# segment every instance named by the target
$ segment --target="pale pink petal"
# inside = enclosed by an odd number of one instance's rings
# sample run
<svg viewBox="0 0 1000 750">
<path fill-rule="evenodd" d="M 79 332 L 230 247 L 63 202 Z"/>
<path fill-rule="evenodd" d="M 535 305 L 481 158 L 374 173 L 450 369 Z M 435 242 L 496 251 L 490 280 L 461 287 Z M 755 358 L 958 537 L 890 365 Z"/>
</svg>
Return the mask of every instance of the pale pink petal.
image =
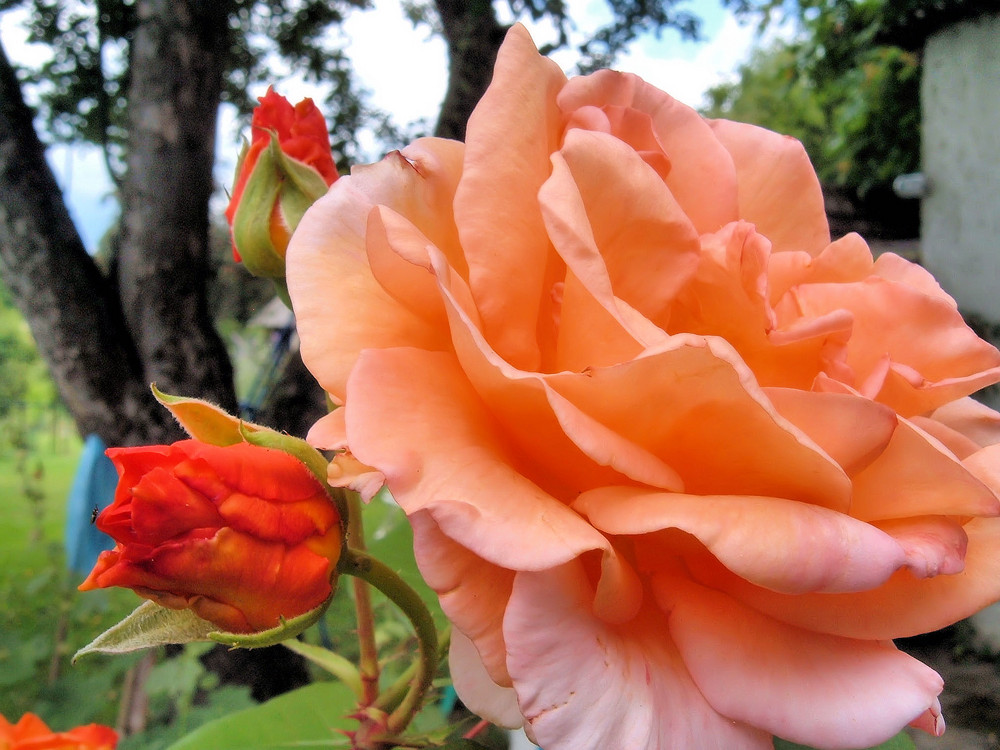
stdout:
<svg viewBox="0 0 1000 750">
<path fill-rule="evenodd" d="M 508 688 L 511 684 L 506 665 L 506 649 L 501 628 L 504 613 L 513 582 L 513 572 L 490 564 L 444 534 L 428 511 L 419 511 L 410 516 L 414 537 L 414 554 L 424 580 L 438 595 L 442 609 L 454 626 L 453 637 L 460 633 L 475 644 L 480 669 L 485 669 L 491 682 Z"/>
<path fill-rule="evenodd" d="M 923 414 L 1000 379 L 1000 353 L 970 330 L 955 309 L 945 301 L 898 282 L 872 276 L 859 283 L 801 285 L 790 290 L 776 309 L 794 308 L 796 316 L 817 317 L 838 309 L 849 310 L 854 317 L 855 325 L 848 346 L 848 362 L 861 383 L 888 358 L 890 365 L 877 399 L 904 416 Z"/>
<path fill-rule="evenodd" d="M 908 725 L 922 730 L 935 737 L 940 737 L 944 734 L 946 727 L 944 718 L 942 714 L 940 702 L 936 701 L 922 714 Z"/>
<path fill-rule="evenodd" d="M 906 557 L 906 565 L 916 578 L 928 578 L 940 575 L 955 575 L 964 569 L 968 538 L 963 528 L 958 522 L 941 515 L 915 518 L 895 519 L 879 523 L 877 527 L 889 534 L 903 549 Z"/>
<path fill-rule="evenodd" d="M 800 284 L 809 283 L 841 283 L 861 281 L 869 275 L 873 266 L 872 254 L 867 244 L 861 236 L 855 233 L 850 233 L 830 243 L 815 257 L 804 251 L 795 251 L 771 254 L 768 269 L 770 299 L 773 305 L 790 289 Z"/>
<path fill-rule="evenodd" d="M 657 493 L 624 487 L 607 487 L 584 492 L 572 506 L 608 535 L 644 535 L 675 528 L 696 537 L 718 560 L 738 575 L 758 585 L 784 593 L 860 591 L 883 584 L 905 561 L 904 549 L 885 532 L 837 512 L 809 504 L 776 498 L 745 496 L 696 496 L 673 493 Z M 651 538 L 648 543 L 655 546 L 666 544 Z"/>
<path fill-rule="evenodd" d="M 466 379 L 452 355 L 411 349 L 364 350 L 349 379 L 345 421 L 351 449 L 357 459 L 382 471 L 394 498 L 409 515 L 426 507 L 445 534 L 457 540 L 481 558 L 510 569 L 540 569 L 572 559 L 584 551 L 608 548 L 607 541 L 573 512 L 524 476 L 518 467 L 519 459 L 511 454 L 494 421 Z"/>
<path fill-rule="evenodd" d="M 706 122 L 696 111 L 634 75 L 607 70 L 602 70 L 587 76 L 574 77 L 564 86 L 558 97 L 559 107 L 568 114 L 588 105 L 605 108 L 631 108 L 648 114 L 652 121 L 655 137 L 670 163 L 670 170 L 664 181 L 699 233 L 714 232 L 738 217 L 736 174 L 731 156 L 713 134 Z"/>
<path fill-rule="evenodd" d="M 295 311 L 303 360 L 323 387 L 339 401 L 343 401 L 346 379 L 362 348 L 410 345 L 431 349 L 448 349 L 447 330 L 433 326 L 394 299 L 378 284 L 369 267 L 365 249 L 365 233 L 369 214 L 374 205 L 404 202 L 410 192 L 424 190 L 420 185 L 425 179 L 398 151 L 376 164 L 361 168 L 335 182 L 330 191 L 307 211 L 290 242 L 288 253 L 287 282 Z"/>
<path fill-rule="evenodd" d="M 872 270 L 873 274 L 885 279 L 903 284 L 922 293 L 940 300 L 953 308 L 957 308 L 957 303 L 948 293 L 944 291 L 933 275 L 920 265 L 907 260 L 893 253 L 883 253 L 875 262 Z"/>
<path fill-rule="evenodd" d="M 776 253 L 787 251 L 803 251 L 816 256 L 830 243 L 830 238 L 823 197 L 818 178 L 801 143 L 793 138 L 747 124 L 713 119 L 710 124 L 715 135 L 731 154 L 737 173 L 740 218 L 756 224 L 758 230 L 770 240 Z"/>
<path fill-rule="evenodd" d="M 344 408 L 339 408 L 318 420 L 309 431 L 307 438 L 311 445 L 322 450 L 329 450 L 337 452 L 330 461 L 327 470 L 327 480 L 330 485 L 336 487 L 345 487 L 359 493 L 364 502 L 369 502 L 385 484 L 385 477 L 380 471 L 357 460 L 348 448 Z"/>
<path fill-rule="evenodd" d="M 632 331 L 620 300 L 606 298 L 603 305 L 572 271 L 568 271 L 562 284 L 558 286 L 559 308 L 558 330 L 554 360 L 545 370 L 555 372 L 564 370 L 581 372 L 591 368 L 609 365 L 635 358 L 643 350 L 641 326 Z"/>
<path fill-rule="evenodd" d="M 658 175 L 626 144 L 611 135 L 574 129 L 567 133 L 562 148 L 553 157 L 553 172 L 540 191 L 538 197 L 554 245 L 569 267 L 586 283 L 591 275 L 604 273 L 613 293 L 651 320 L 656 320 L 666 311 L 676 293 L 697 268 L 699 255 L 698 237 L 694 228 Z M 566 231 L 588 231 L 598 255 L 579 258 L 579 251 L 588 245 L 577 240 L 563 248 L 559 234 Z"/>
<path fill-rule="evenodd" d="M 971 473 L 938 441 L 908 421 L 900 418 L 898 426 L 883 453 L 866 468 L 853 477 L 854 489 L 850 514 L 864 520 L 875 520 L 930 515 L 986 516 L 1000 513 L 1000 503 L 994 493 Z"/>
<path fill-rule="evenodd" d="M 669 630 L 694 680 L 711 705 L 723 715 L 766 730 L 778 736 L 819 749 L 867 748 L 889 739 L 935 704 L 944 683 L 938 674 L 915 659 L 895 649 L 891 642 L 859 641 L 807 631 L 774 620 L 721 593 L 678 578 L 663 576 L 652 581 L 657 601 L 669 615 Z"/>
<path fill-rule="evenodd" d="M 561 373 L 551 376 L 547 383 L 558 393 L 599 422 L 658 457 L 679 474 L 690 494 L 749 494 L 801 500 L 845 511 L 850 501 L 850 482 L 843 470 L 808 437 L 776 412 L 754 381 L 753 375 L 729 346 L 717 339 L 677 335 L 665 346 L 632 361 L 583 373 Z"/>
<path fill-rule="evenodd" d="M 1000 498 L 1000 444 L 994 444 L 981 449 L 963 459 L 962 464 L 972 475 L 982 482 Z"/>
<path fill-rule="evenodd" d="M 771 750 L 771 736 L 719 715 L 706 702 L 689 677 L 665 631 L 664 619 L 648 609 L 623 627 L 610 625 L 591 614 L 592 591 L 578 562 L 551 570 L 517 576 L 504 624 L 504 632 L 509 651 L 508 664 L 521 709 L 538 743 L 547 750 L 580 750 L 584 748 L 627 748 L 631 750 L 675 750 L 680 747 L 704 750 Z"/>
<path fill-rule="evenodd" d="M 1000 413 L 969 397 L 965 397 L 946 404 L 933 412 L 931 418 L 953 429 L 977 443 L 981 447 L 1000 443 Z"/>
<path fill-rule="evenodd" d="M 498 726 L 509 728 L 517 728 L 523 725 L 523 718 L 518 707 L 516 691 L 512 688 L 500 686 L 493 681 L 484 667 L 474 644 L 458 630 L 453 630 L 449 650 L 449 672 L 455 689 L 462 702 L 470 711 Z"/>
<path fill-rule="evenodd" d="M 612 285 L 607 265 L 603 257 L 577 186 L 566 162 L 560 153 L 552 156 L 552 174 L 539 191 L 539 202 L 542 207 L 547 233 L 554 247 L 568 267 L 568 271 L 621 328 L 629 337 L 619 344 L 620 335 L 611 341 L 612 349 L 637 343 L 647 347 L 664 336 L 663 332 L 643 316 L 637 320 L 627 314 L 628 300 L 620 299 Z M 565 338 L 560 331 L 559 339 Z"/>
<path fill-rule="evenodd" d="M 321 450 L 341 450 L 347 447 L 347 438 L 345 418 L 345 411 L 341 408 L 337 408 L 319 419 L 310 429 L 307 435 L 307 441 L 313 446 Z"/>
<path fill-rule="evenodd" d="M 539 55 L 527 31 L 521 25 L 512 26 L 499 52 L 492 83 L 468 121 L 464 170 L 455 197 L 455 219 L 469 265 L 469 282 L 481 316 L 486 339 L 507 361 L 526 369 L 536 369 L 541 358 L 534 333 L 543 297 L 548 293 L 545 282 L 551 252 L 536 195 L 550 171 L 549 155 L 558 148 L 562 124 L 555 97 L 567 80 L 556 64 Z"/>
<path fill-rule="evenodd" d="M 958 459 L 963 460 L 979 450 L 981 446 L 965 435 L 930 417 L 914 416 L 909 419 L 914 425 L 936 439 Z"/>
<path fill-rule="evenodd" d="M 714 587 L 723 589 L 758 610 L 790 624 L 811 630 L 862 639 L 878 640 L 907 637 L 940 629 L 976 612 L 1000 599 L 1000 556 L 995 553 L 1000 540 L 1000 518 L 976 518 L 961 527 L 968 539 L 964 569 L 959 574 L 922 579 L 916 577 L 907 569 L 899 571 L 885 585 L 870 591 L 846 594 L 804 594 L 795 596 L 780 594 L 749 584 L 718 565 L 714 571 L 710 565 L 700 566 L 696 572 L 699 578 Z"/>
<path fill-rule="evenodd" d="M 442 287 L 442 295 L 446 301 L 455 349 L 465 377 L 501 426 L 508 440 L 508 447 L 516 453 L 520 472 L 552 495 L 568 502 L 586 487 L 622 483 L 623 477 L 638 478 L 668 487 L 679 487 L 677 475 L 669 464 L 650 454 L 647 449 L 615 433 L 586 415 L 580 407 L 554 395 L 547 383 L 549 376 L 519 370 L 506 363 L 489 345 L 447 288 Z"/>
<path fill-rule="evenodd" d="M 897 418 L 894 412 L 885 406 L 851 394 L 823 393 L 783 388 L 765 388 L 764 391 L 778 412 L 811 438 L 851 476 L 873 462 L 886 448 L 896 428 Z"/>
</svg>

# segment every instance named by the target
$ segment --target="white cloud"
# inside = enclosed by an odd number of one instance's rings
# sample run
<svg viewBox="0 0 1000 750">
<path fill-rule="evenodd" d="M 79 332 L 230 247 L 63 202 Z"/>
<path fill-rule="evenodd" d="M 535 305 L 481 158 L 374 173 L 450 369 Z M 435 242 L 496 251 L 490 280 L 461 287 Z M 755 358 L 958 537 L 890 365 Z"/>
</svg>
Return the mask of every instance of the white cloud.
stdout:
<svg viewBox="0 0 1000 750">
<path fill-rule="evenodd" d="M 397 122 L 405 124 L 424 118 L 435 121 L 446 91 L 448 62 L 445 41 L 440 37 L 431 35 L 430 30 L 423 26 L 416 29 L 404 15 L 399 0 L 376 0 L 373 11 L 353 13 L 344 24 L 345 33 L 353 40 L 349 48 L 355 71 L 362 83 L 370 92 L 370 101 L 375 107 L 393 114 Z"/>
<path fill-rule="evenodd" d="M 634 73 L 688 105 L 698 108 L 704 104 L 704 96 L 709 88 L 732 77 L 738 65 L 748 58 L 755 41 L 755 29 L 750 25 L 740 25 L 731 13 L 726 13 L 718 30 L 709 41 L 698 43 L 685 43 L 694 47 L 694 55 L 674 56 L 664 44 L 653 45 L 641 43 L 636 44 L 616 65 L 618 69 Z"/>
</svg>

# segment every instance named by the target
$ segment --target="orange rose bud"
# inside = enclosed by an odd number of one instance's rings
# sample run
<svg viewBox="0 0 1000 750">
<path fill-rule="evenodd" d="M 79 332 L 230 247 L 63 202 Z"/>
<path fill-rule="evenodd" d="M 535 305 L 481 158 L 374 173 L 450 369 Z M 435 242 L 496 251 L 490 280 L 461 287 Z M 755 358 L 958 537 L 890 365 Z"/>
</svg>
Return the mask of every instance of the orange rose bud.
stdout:
<svg viewBox="0 0 1000 750">
<path fill-rule="evenodd" d="M 0 750 L 114 750 L 118 741 L 118 734 L 109 727 L 93 724 L 75 728 L 65 732 L 54 732 L 37 716 L 27 712 L 16 724 L 11 724 L 0 714 Z"/>
<path fill-rule="evenodd" d="M 338 175 L 331 151 L 327 126 L 322 115 L 311 99 L 305 99 L 293 107 L 286 99 L 269 88 L 252 115 L 252 141 L 240 155 L 230 202 L 225 214 L 232 230 L 234 258 L 255 275 L 279 278 L 284 276 L 284 258 L 290 236 L 305 210 L 327 191 Z"/>
<path fill-rule="evenodd" d="M 200 617 L 231 633 L 261 632 L 322 605 L 332 594 L 331 580 L 341 551 L 341 518 L 325 489 L 303 463 L 283 451 L 242 443 L 220 447 L 192 439 L 169 445 L 108 449 L 120 477 L 113 503 L 97 518 L 97 527 L 117 540 L 115 549 L 102 553 L 80 590 L 119 586 L 128 588 L 162 606 L 177 609 L 189 608 Z"/>
</svg>

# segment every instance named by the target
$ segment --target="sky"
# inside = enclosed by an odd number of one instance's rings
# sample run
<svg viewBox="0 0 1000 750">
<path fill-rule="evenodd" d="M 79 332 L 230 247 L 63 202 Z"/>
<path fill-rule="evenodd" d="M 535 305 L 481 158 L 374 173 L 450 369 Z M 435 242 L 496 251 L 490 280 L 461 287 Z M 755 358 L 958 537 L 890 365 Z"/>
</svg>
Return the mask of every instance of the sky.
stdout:
<svg viewBox="0 0 1000 750">
<path fill-rule="evenodd" d="M 370 94 L 371 105 L 392 113 L 400 125 L 424 118 L 433 123 L 445 92 L 447 63 L 445 44 L 424 28 L 415 30 L 402 13 L 399 0 L 375 0 L 373 10 L 353 13 L 344 24 L 357 76 Z M 683 41 L 675 30 L 665 30 L 660 38 L 648 34 L 635 42 L 615 64 L 616 69 L 633 72 L 691 106 L 701 106 L 706 89 L 733 76 L 737 66 L 748 58 L 754 43 L 754 28 L 739 24 L 731 12 L 724 9 L 720 0 L 690 0 L 684 7 L 702 19 L 702 42 Z M 86 245 L 92 252 L 117 213 L 104 163 L 97 148 L 54 146 L 49 149 L 49 159 Z M 216 178 L 222 186 L 231 184 L 240 135 L 232 110 L 221 109 L 218 131 Z M 15 12 L 0 13 L 0 36 L 11 60 L 28 64 L 46 51 L 27 46 Z M 579 22 L 578 36 L 602 23 L 605 5 L 602 0 L 566 0 L 571 16 Z M 281 82 L 279 91 L 293 101 L 309 96 L 321 100 L 324 94 L 300 80 L 291 79 Z M 555 38 L 550 27 L 528 24 L 536 43 L 542 44 Z M 567 70 L 573 60 L 566 54 L 556 54 L 555 60 Z M 386 51 L 391 49 L 393 61 L 404 60 L 403 65 L 388 61 Z M 267 86 L 263 85 L 251 95 L 261 96 Z M 368 154 L 374 160 L 379 153 Z"/>
</svg>

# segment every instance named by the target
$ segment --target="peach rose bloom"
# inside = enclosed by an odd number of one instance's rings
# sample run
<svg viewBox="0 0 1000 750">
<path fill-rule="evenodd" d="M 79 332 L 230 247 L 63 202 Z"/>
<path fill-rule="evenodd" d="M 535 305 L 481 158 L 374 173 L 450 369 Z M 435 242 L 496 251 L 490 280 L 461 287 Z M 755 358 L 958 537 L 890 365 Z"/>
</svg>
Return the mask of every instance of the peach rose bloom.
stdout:
<svg viewBox="0 0 1000 750">
<path fill-rule="evenodd" d="M 966 397 L 1000 378 L 1000 354 L 965 326 L 954 302 L 924 270 L 892 254 L 876 260 L 857 234 L 831 242 L 818 181 L 799 142 L 749 125 L 708 120 L 637 77 L 607 70 L 571 80 L 537 52 L 525 29 L 514 26 L 498 56 L 494 81 L 469 122 L 467 143 L 425 138 L 340 180 L 308 212 L 290 242 L 287 270 L 305 361 L 340 407 L 314 427 L 312 443 L 341 450 L 330 478 L 370 496 L 384 481 L 413 523 L 418 564 L 454 625 L 451 668 L 461 699 L 486 718 L 525 729 L 546 750 L 771 749 L 773 734 L 818 748 L 869 748 L 911 724 L 939 735 L 941 678 L 890 641 L 939 628 L 1000 599 L 1000 416 Z"/>
</svg>

